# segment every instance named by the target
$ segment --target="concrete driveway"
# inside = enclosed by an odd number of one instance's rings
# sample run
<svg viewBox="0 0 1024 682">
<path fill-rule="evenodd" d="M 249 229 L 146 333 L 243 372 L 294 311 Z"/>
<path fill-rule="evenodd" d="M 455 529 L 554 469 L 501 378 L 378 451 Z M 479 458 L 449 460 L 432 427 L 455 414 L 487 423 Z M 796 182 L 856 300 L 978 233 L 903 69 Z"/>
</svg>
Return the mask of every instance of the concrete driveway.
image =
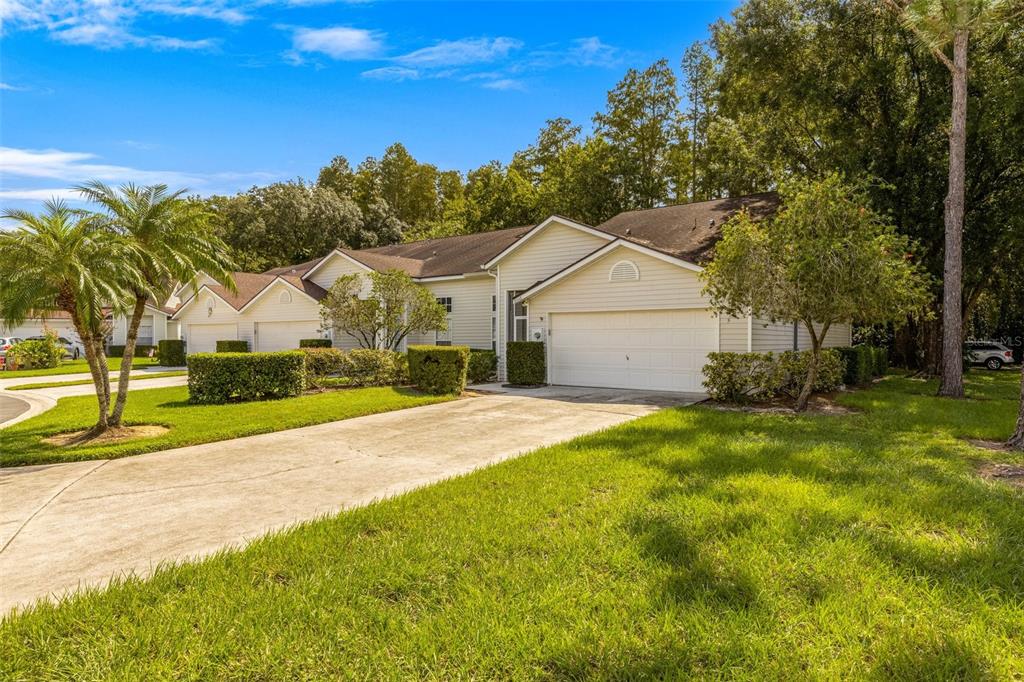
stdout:
<svg viewBox="0 0 1024 682">
<path fill-rule="evenodd" d="M 516 392 L 489 386 L 495 392 L 461 400 L 303 428 L 113 460 L 0 469 L 0 613 L 48 595 L 59 595 L 80 586 L 101 585 L 118 574 L 146 575 L 158 563 L 199 557 L 228 546 L 239 546 L 267 532 L 454 476 L 537 448 L 628 421 L 668 405 L 686 405 L 703 398 L 694 394 L 646 394 L 642 392 L 554 387 Z"/>
</svg>

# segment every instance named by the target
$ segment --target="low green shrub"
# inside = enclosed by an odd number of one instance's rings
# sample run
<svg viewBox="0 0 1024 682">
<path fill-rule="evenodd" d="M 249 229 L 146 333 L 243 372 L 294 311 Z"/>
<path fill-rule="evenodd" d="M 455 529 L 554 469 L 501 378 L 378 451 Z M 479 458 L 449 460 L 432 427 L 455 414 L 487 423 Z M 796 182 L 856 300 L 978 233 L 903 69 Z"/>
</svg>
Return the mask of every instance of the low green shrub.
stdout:
<svg viewBox="0 0 1024 682">
<path fill-rule="evenodd" d="M 459 394 L 465 389 L 470 353 L 468 346 L 408 346 L 408 367 L 411 383 L 423 391 L 433 394 Z"/>
<path fill-rule="evenodd" d="M 732 403 L 769 400 L 782 395 L 796 397 L 803 388 L 812 351 L 788 351 L 778 354 L 770 353 L 732 353 L 724 352 L 710 353 L 704 369 L 705 378 L 703 384 L 712 399 Z M 834 390 L 842 384 L 843 364 L 841 355 L 833 349 L 822 350 L 814 388 L 815 392 L 826 392 Z"/>
<path fill-rule="evenodd" d="M 332 348 L 312 348 L 308 347 L 299 349 L 305 359 L 305 375 L 307 388 L 322 388 L 324 384 L 324 379 L 331 375 L 336 374 L 341 370 L 345 361 L 345 355 L 341 350 Z"/>
<path fill-rule="evenodd" d="M 545 343 L 537 341 L 511 341 L 507 343 L 506 364 L 506 370 L 508 383 L 514 385 L 538 385 L 546 383 Z"/>
<path fill-rule="evenodd" d="M 716 400 L 733 403 L 743 403 L 753 400 L 767 400 L 777 394 L 777 388 L 782 382 L 775 356 L 771 353 L 746 353 L 716 352 L 708 354 L 708 361 L 704 369 L 705 379 L 703 383 L 710 397 Z"/>
<path fill-rule="evenodd" d="M 332 342 L 330 339 L 322 338 L 314 338 L 310 339 L 299 339 L 299 349 L 312 348 L 332 348 Z"/>
<path fill-rule="evenodd" d="M 152 357 L 157 350 L 158 346 L 145 344 L 136 344 L 133 357 L 137 358 L 144 357 Z M 108 357 L 120 358 L 124 356 L 125 345 L 109 345 L 107 352 Z"/>
<path fill-rule="evenodd" d="M 494 351 L 479 349 L 471 349 L 467 375 L 469 383 L 482 383 L 495 380 L 497 367 L 497 355 Z"/>
<path fill-rule="evenodd" d="M 859 344 L 854 346 L 834 349 L 840 354 L 844 365 L 843 383 L 849 386 L 860 385 L 869 383 L 873 377 L 884 375 L 888 369 L 888 349 Z"/>
<path fill-rule="evenodd" d="M 9 369 L 40 369 L 57 367 L 65 354 L 65 348 L 60 344 L 57 335 L 51 332 L 46 334 L 44 339 L 32 340 L 25 340 L 10 347 L 7 352 L 6 361 Z"/>
<path fill-rule="evenodd" d="M 783 352 L 779 355 L 777 361 L 779 367 L 777 392 L 796 398 L 802 390 L 807 377 L 807 373 L 812 354 L 811 350 Z M 842 385 L 844 368 L 840 355 L 832 349 L 825 349 L 821 351 L 815 380 L 812 390 L 817 393 L 834 391 Z"/>
<path fill-rule="evenodd" d="M 158 342 L 158 361 L 161 366 L 168 366 L 172 367 L 183 366 L 186 364 L 184 342 L 179 339 L 166 339 Z"/>
<path fill-rule="evenodd" d="M 279 398 L 299 395 L 305 387 L 305 356 L 299 350 L 263 353 L 198 353 L 187 356 L 189 398 L 191 403 L 210 404 L 226 403 L 234 400 L 245 401 Z"/>
<path fill-rule="evenodd" d="M 243 353 L 249 351 L 248 341 L 244 340 L 216 340 L 216 353 Z"/>
<path fill-rule="evenodd" d="M 345 353 L 341 369 L 341 376 L 345 378 L 349 386 L 390 386 L 408 383 L 409 371 L 408 362 L 404 354 L 390 350 L 380 349 L 354 349 Z"/>
</svg>

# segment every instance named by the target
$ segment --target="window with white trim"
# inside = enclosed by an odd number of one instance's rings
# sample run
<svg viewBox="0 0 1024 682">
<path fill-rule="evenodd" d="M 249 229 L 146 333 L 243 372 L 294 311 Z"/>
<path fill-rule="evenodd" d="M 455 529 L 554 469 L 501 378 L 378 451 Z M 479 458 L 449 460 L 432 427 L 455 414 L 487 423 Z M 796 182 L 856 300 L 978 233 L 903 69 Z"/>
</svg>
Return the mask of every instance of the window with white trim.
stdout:
<svg viewBox="0 0 1024 682">
<path fill-rule="evenodd" d="M 609 272 L 609 282 L 615 283 L 618 282 L 635 281 L 640 279 L 639 269 L 633 261 L 627 260 L 620 260 L 613 265 Z"/>
<path fill-rule="evenodd" d="M 436 299 L 438 304 L 445 308 L 446 312 L 450 314 L 453 310 L 452 297 L 439 297 Z"/>
<path fill-rule="evenodd" d="M 492 351 L 497 352 L 497 296 L 492 294 L 491 335 L 491 339 Z"/>
<path fill-rule="evenodd" d="M 528 315 L 527 306 L 522 302 L 514 302 L 514 299 L 524 292 L 520 290 L 507 292 L 507 309 L 508 319 L 507 340 L 520 341 L 528 340 Z"/>
</svg>

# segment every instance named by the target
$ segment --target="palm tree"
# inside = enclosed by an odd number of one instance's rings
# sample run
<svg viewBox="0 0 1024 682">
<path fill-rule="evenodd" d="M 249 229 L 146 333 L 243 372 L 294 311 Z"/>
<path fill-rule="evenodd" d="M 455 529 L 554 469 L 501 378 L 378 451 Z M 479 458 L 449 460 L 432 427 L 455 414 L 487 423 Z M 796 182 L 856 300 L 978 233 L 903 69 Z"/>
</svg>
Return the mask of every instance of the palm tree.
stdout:
<svg viewBox="0 0 1024 682">
<path fill-rule="evenodd" d="M 200 206 L 183 198 L 187 190 L 169 191 L 166 185 L 139 186 L 129 183 L 114 189 L 99 181 L 93 181 L 75 188 L 84 196 L 104 208 L 107 228 L 136 246 L 137 264 L 143 278 L 132 292 L 132 307 L 120 370 L 117 395 L 110 421 L 112 426 L 120 426 L 127 399 L 130 374 L 141 321 L 150 299 L 158 306 L 167 299 L 175 283 L 193 282 L 201 271 L 232 289 L 234 289 L 228 247 L 210 230 L 207 212 Z"/>
<path fill-rule="evenodd" d="M 943 314 L 942 371 L 939 396 L 961 398 L 964 394 L 963 377 L 962 296 L 962 233 L 965 210 L 965 175 L 968 63 L 968 48 L 971 37 L 1001 30 L 1010 24 L 1010 16 L 1021 13 L 1020 0 L 883 0 L 896 10 L 902 23 L 951 72 L 952 88 L 951 126 L 948 134 L 949 148 L 948 188 L 944 204 L 945 243 L 942 310 Z M 952 45 L 952 55 L 946 54 Z"/>
<path fill-rule="evenodd" d="M 0 317 L 16 324 L 43 311 L 59 310 L 68 313 L 83 344 L 98 398 L 99 418 L 88 435 L 95 436 L 107 430 L 110 389 L 106 356 L 103 348 L 107 330 L 106 305 L 116 310 L 123 309 L 128 291 L 141 283 L 141 275 L 133 265 L 137 260 L 134 246 L 104 227 L 99 217 L 94 214 L 69 208 L 62 201 L 50 200 L 44 206 L 44 211 L 38 215 L 19 210 L 5 210 L 1 216 L 18 224 L 14 229 L 0 232 Z"/>
</svg>

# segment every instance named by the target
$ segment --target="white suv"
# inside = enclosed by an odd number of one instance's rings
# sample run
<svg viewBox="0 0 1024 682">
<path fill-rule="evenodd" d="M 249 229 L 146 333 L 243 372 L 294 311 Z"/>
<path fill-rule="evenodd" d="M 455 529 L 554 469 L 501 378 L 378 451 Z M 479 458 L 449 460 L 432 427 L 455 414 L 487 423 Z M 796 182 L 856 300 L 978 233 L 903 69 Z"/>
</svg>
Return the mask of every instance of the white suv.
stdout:
<svg viewBox="0 0 1024 682">
<path fill-rule="evenodd" d="M 1004 364 L 1010 364 L 1014 363 L 1012 351 L 1000 343 L 989 341 L 973 341 L 965 343 L 965 353 L 971 364 L 982 364 L 992 370 L 999 370 Z"/>
</svg>

